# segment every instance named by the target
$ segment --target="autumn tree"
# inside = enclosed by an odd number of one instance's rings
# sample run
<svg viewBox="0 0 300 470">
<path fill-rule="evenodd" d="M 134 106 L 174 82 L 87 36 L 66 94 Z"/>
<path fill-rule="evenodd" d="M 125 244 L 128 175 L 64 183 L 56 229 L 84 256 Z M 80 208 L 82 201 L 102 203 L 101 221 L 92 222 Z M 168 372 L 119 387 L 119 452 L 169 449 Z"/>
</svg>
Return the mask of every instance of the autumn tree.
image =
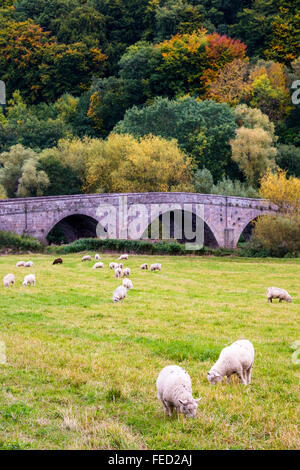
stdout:
<svg viewBox="0 0 300 470">
<path fill-rule="evenodd" d="M 265 174 L 261 180 L 260 194 L 277 206 L 279 212 L 275 215 L 270 214 L 259 218 L 255 224 L 254 235 L 254 240 L 258 241 L 262 247 L 271 251 L 271 253 L 282 255 L 286 253 L 294 253 L 300 251 L 300 179 L 293 177 L 287 178 L 285 171 L 280 169 L 275 172 L 270 171 Z"/>
<path fill-rule="evenodd" d="M 237 105 L 249 92 L 251 82 L 248 77 L 249 73 L 248 71 L 249 67 L 248 63 L 241 59 L 235 59 L 228 64 L 226 64 L 220 72 L 216 80 L 211 83 L 207 92 L 207 98 L 220 102 L 225 102 L 232 106 Z"/>
<path fill-rule="evenodd" d="M 276 149 L 273 145 L 273 140 L 269 133 L 261 128 L 256 128 L 252 129 L 244 127 L 240 127 L 236 132 L 236 138 L 231 140 L 232 158 L 238 165 L 241 170 L 244 174 L 249 184 L 255 187 L 258 186 L 261 176 L 266 172 L 268 168 L 273 168 L 275 165 L 275 161 Z"/>
<path fill-rule="evenodd" d="M 191 160 L 179 149 L 175 140 L 169 141 L 152 135 L 136 140 L 133 136 L 126 135 L 110 134 L 107 140 L 91 142 L 91 151 L 87 163 L 87 192 L 139 192 L 192 190 L 191 180 L 192 176 L 191 167 Z"/>
</svg>

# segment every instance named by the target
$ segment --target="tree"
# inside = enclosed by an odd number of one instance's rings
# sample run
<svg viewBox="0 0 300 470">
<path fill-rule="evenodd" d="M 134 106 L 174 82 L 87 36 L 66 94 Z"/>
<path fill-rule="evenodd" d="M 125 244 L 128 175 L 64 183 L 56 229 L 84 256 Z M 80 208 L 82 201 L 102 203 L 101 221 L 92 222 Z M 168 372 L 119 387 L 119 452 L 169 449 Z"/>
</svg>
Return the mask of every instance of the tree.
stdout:
<svg viewBox="0 0 300 470">
<path fill-rule="evenodd" d="M 2 72 L 2 77 L 6 82 L 8 94 L 17 89 L 21 90 L 24 96 L 32 102 L 38 102 L 42 100 L 54 100 L 67 91 L 78 94 L 89 84 L 93 75 L 103 75 L 103 67 L 106 57 L 99 48 L 89 48 L 81 42 L 70 44 L 58 44 L 54 37 L 50 37 L 49 32 L 45 32 L 39 25 L 35 25 L 31 19 L 23 22 L 8 21 L 4 29 L 0 29 L 0 68 Z"/>
<path fill-rule="evenodd" d="M 244 127 L 240 127 L 236 132 L 236 138 L 231 140 L 232 158 L 238 165 L 241 170 L 244 174 L 249 184 L 255 187 L 257 187 L 262 174 L 267 171 L 268 168 L 275 168 L 275 161 L 276 149 L 273 145 L 273 139 L 267 132 L 260 128 L 251 129 Z"/>
<path fill-rule="evenodd" d="M 1 143 L 0 147 L 1 151 L 9 150 L 10 147 L 18 143 L 28 148 L 32 148 L 37 151 L 41 149 L 48 148 L 56 145 L 59 139 L 66 137 L 70 129 L 68 123 L 63 121 L 64 114 L 58 115 L 59 107 L 55 110 L 50 106 L 44 105 L 38 108 L 27 105 L 17 90 L 13 95 L 12 99 L 8 101 L 7 113 L 5 121 L 0 126 L 0 139 Z"/>
<path fill-rule="evenodd" d="M 254 239 L 260 243 L 262 247 L 267 249 L 276 254 L 294 253 L 300 250 L 300 179 L 293 177 L 287 178 L 285 171 L 279 169 L 275 172 L 269 171 L 262 177 L 260 191 L 261 196 L 267 199 L 277 206 L 280 212 L 278 215 L 270 215 L 259 218 L 255 224 Z"/>
<path fill-rule="evenodd" d="M 50 151 L 46 151 L 40 158 L 38 162 L 37 169 L 46 173 L 49 180 L 49 184 L 47 188 L 44 188 L 43 193 L 45 196 L 58 195 L 63 195 L 78 194 L 82 193 L 81 181 L 78 175 L 72 168 L 70 165 L 66 165 L 62 163 L 57 155 L 57 152 L 54 151 L 54 156 Z"/>
<path fill-rule="evenodd" d="M 194 187 L 196 192 L 199 193 L 210 194 L 213 186 L 213 178 L 211 173 L 208 169 L 204 168 L 196 171 L 193 178 Z"/>
<path fill-rule="evenodd" d="M 180 148 L 192 157 L 198 168 L 206 168 L 210 170 L 215 180 L 220 179 L 225 172 L 236 171 L 232 161 L 229 140 L 233 137 L 236 126 L 233 111 L 226 103 L 219 104 L 212 101 L 205 101 L 199 102 L 189 96 L 183 99 L 171 100 L 164 98 L 156 98 L 152 105 L 140 108 L 134 107 L 126 111 L 124 119 L 115 126 L 114 132 L 133 135 L 138 138 L 150 134 L 156 135 L 166 139 L 177 139 Z"/>
<path fill-rule="evenodd" d="M 269 200 L 277 206 L 281 213 L 291 215 L 289 216 L 300 215 L 300 179 L 292 176 L 288 178 L 285 171 L 279 168 L 276 172 L 269 171 L 261 178 L 260 193 L 262 197 Z"/>
<path fill-rule="evenodd" d="M 299 56 L 300 48 L 300 26 L 299 1 L 293 2 L 286 0 L 279 0 L 277 3 L 279 12 L 275 15 L 271 25 L 272 29 L 271 40 L 265 52 L 266 57 L 287 64 L 289 64 Z"/>
<path fill-rule="evenodd" d="M 18 144 L 11 147 L 10 152 L 4 152 L 0 154 L 0 183 L 4 188 L 8 197 L 11 198 L 18 196 L 41 195 L 48 184 L 48 179 L 45 173 L 36 169 L 38 155 L 33 150 L 24 148 L 22 145 Z"/>
<path fill-rule="evenodd" d="M 288 145 L 282 144 L 277 147 L 276 162 L 279 167 L 287 172 L 287 175 L 290 176 L 300 177 L 300 148 L 293 145 Z"/>
<path fill-rule="evenodd" d="M 217 79 L 210 84 L 209 89 L 207 93 L 207 97 L 218 102 L 225 102 L 232 106 L 234 106 L 241 102 L 245 96 L 249 93 L 250 87 L 250 83 L 248 76 L 248 63 L 241 59 L 235 59 L 227 65 L 221 70 Z"/>
<path fill-rule="evenodd" d="M 179 149 L 175 140 L 169 141 L 152 135 L 136 140 L 133 136 L 125 135 L 110 134 L 107 140 L 90 143 L 94 148 L 89 157 L 87 164 L 87 192 L 136 192 L 169 191 L 191 190 L 191 160 Z"/>
<path fill-rule="evenodd" d="M 275 128 L 274 124 L 270 121 L 269 117 L 260 110 L 260 109 L 248 107 L 246 104 L 241 104 L 236 106 L 234 110 L 235 118 L 236 122 L 239 127 L 243 127 L 251 129 L 260 128 L 267 132 L 271 136 L 274 143 L 277 139 L 275 135 Z"/>
<path fill-rule="evenodd" d="M 43 171 L 37 171 L 37 163 L 38 163 L 36 158 L 30 158 L 25 161 L 22 167 L 22 175 L 19 179 L 18 184 L 17 197 L 28 197 L 43 196 L 46 190 L 50 183 L 47 174 Z"/>
<path fill-rule="evenodd" d="M 91 89 L 90 103 L 87 115 L 93 122 L 94 127 L 101 136 L 106 137 L 113 128 L 117 122 L 121 120 L 124 116 L 125 111 L 132 106 L 138 104 L 142 104 L 145 100 L 142 88 L 141 83 L 136 80 L 111 77 L 103 79 L 95 80 Z"/>
<path fill-rule="evenodd" d="M 200 6 L 187 3 L 181 0 L 169 0 L 163 4 L 158 6 L 155 12 L 155 25 L 154 38 L 156 43 L 170 38 L 178 33 L 182 34 L 186 33 L 190 34 L 199 29 L 199 27 L 205 22 L 205 15 Z"/>
<path fill-rule="evenodd" d="M 261 61 L 251 70 L 250 79 L 252 83 L 249 95 L 247 102 L 253 107 L 258 108 L 265 114 L 267 114 L 272 121 L 279 121 L 285 118 L 289 114 L 291 107 L 290 92 L 288 86 L 288 76 L 283 65 L 278 63 Z"/>
</svg>

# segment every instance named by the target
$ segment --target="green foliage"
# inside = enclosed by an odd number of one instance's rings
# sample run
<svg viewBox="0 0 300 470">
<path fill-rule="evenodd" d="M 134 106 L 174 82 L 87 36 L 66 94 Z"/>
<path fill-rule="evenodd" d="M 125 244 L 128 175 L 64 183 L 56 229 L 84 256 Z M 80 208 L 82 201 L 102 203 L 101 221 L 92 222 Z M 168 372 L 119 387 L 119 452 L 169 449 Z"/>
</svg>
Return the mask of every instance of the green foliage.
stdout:
<svg viewBox="0 0 300 470">
<path fill-rule="evenodd" d="M 208 169 L 204 168 L 196 171 L 194 175 L 194 179 L 193 184 L 194 182 L 195 191 L 198 193 L 204 193 L 208 194 L 211 192 L 213 185 L 213 178 L 211 173 Z"/>
<path fill-rule="evenodd" d="M 229 139 L 234 136 L 236 126 L 233 113 L 229 106 L 224 103 L 220 104 L 212 101 L 205 101 L 199 102 L 192 98 L 188 97 L 180 100 L 169 100 L 165 98 L 157 98 L 152 105 L 145 106 L 141 108 L 133 107 L 125 113 L 124 119 L 115 126 L 114 132 L 128 133 L 138 137 L 151 134 L 160 136 L 167 139 L 176 138 L 181 148 L 194 159 L 198 167 L 205 167 L 210 170 L 216 180 L 220 178 L 224 172 L 233 168 L 229 143 Z"/>
<path fill-rule="evenodd" d="M 35 238 L 23 235 L 18 235 L 12 232 L 8 232 L 0 231 L 0 248 L 5 249 L 9 248 L 18 251 L 28 251 L 39 252 L 43 251 L 43 247 L 41 243 L 37 240 Z"/>
<path fill-rule="evenodd" d="M 63 164 L 59 158 L 56 153 L 52 155 L 50 151 L 49 153 L 45 154 L 40 158 L 37 166 L 38 170 L 46 173 L 49 180 L 49 184 L 47 188 L 43 191 L 44 196 L 60 195 L 64 195 L 79 194 L 82 192 L 82 183 L 80 179 L 78 174 L 74 171 L 70 165 Z"/>
<path fill-rule="evenodd" d="M 288 176 L 293 176 L 300 177 L 300 148 L 293 145 L 288 145 L 282 144 L 277 147 L 276 162 L 279 167 L 287 171 Z"/>
</svg>

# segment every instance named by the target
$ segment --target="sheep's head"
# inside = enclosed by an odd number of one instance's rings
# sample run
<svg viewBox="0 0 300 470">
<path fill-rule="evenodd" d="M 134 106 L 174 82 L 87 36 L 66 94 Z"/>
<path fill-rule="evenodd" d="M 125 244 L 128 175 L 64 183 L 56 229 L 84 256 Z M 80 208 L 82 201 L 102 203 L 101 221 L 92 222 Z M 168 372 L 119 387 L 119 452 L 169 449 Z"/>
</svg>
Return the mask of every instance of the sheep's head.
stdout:
<svg viewBox="0 0 300 470">
<path fill-rule="evenodd" d="M 180 412 L 185 415 L 192 418 L 195 418 L 196 416 L 198 406 L 198 402 L 202 399 L 200 398 L 196 399 L 190 400 L 183 400 L 179 399 L 180 407 Z"/>
<path fill-rule="evenodd" d="M 222 377 L 218 372 L 214 371 L 209 371 L 207 375 L 208 381 L 213 385 L 222 381 Z"/>
<path fill-rule="evenodd" d="M 27 285 L 27 284 L 24 280 L 23 285 L 25 288 Z"/>
</svg>

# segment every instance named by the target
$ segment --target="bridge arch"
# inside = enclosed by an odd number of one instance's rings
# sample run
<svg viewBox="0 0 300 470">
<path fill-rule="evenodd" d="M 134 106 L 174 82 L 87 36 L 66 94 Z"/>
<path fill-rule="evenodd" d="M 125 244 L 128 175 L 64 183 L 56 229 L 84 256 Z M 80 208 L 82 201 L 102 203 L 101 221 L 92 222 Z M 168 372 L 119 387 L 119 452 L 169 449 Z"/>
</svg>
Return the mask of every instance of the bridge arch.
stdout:
<svg viewBox="0 0 300 470">
<path fill-rule="evenodd" d="M 268 215 L 267 213 L 260 213 L 258 214 L 253 216 L 240 227 L 239 228 L 235 235 L 235 246 L 238 244 L 242 236 L 244 237 L 245 241 L 249 241 L 252 235 L 255 224 L 256 221 L 261 217 Z"/>
<path fill-rule="evenodd" d="M 90 215 L 83 213 L 72 213 L 74 214 L 65 215 L 61 217 L 53 223 L 50 226 L 45 233 L 45 237 L 48 242 L 55 241 L 60 238 L 63 243 L 70 243 L 80 238 L 96 238 L 97 236 L 96 230 L 98 222 L 95 218 Z"/>
<path fill-rule="evenodd" d="M 162 211 L 151 216 L 143 227 L 144 230 L 142 238 L 167 239 L 175 239 L 182 243 L 194 242 L 196 237 L 191 238 L 191 233 L 195 233 L 196 229 L 205 231 L 201 237 L 205 246 L 209 246 L 215 248 L 219 246 L 218 235 L 212 226 L 205 220 L 204 213 L 200 216 L 194 209 L 187 208 L 181 205 L 175 206 Z M 167 226 L 163 228 L 163 222 L 167 222 Z M 156 237 L 152 235 L 156 233 Z"/>
</svg>

